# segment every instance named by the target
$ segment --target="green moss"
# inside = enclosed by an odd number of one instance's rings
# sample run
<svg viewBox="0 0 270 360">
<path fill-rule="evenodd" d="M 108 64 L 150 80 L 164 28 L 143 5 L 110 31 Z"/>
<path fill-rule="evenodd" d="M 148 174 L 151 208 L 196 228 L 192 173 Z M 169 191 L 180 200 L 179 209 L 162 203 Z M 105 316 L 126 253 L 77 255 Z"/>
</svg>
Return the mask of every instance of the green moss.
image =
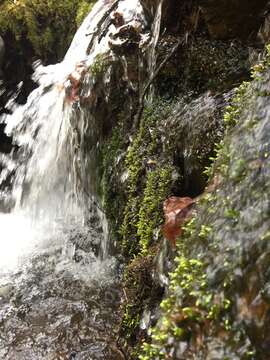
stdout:
<svg viewBox="0 0 270 360">
<path fill-rule="evenodd" d="M 226 127 L 226 134 L 238 123 L 240 115 L 244 109 L 249 99 L 250 87 L 250 82 L 244 81 L 239 87 L 234 90 L 234 95 L 226 109 L 224 115 L 224 123 Z M 212 164 L 204 170 L 209 179 L 213 178 L 213 175 L 218 173 L 223 177 L 227 175 L 228 167 L 230 159 L 230 152 L 228 144 L 226 141 L 222 141 L 216 145 L 214 150 L 215 156 L 211 158 Z M 240 177 L 239 172 L 242 172 L 242 164 L 239 163 L 239 169 L 235 171 L 239 173 L 236 176 Z M 215 160 L 214 167 L 213 164 L 214 159 Z"/>
<path fill-rule="evenodd" d="M 101 76 L 103 76 L 109 65 L 109 58 L 105 55 L 107 54 L 98 54 L 95 58 L 95 60 L 91 66 L 90 65 L 89 71 L 90 71 L 92 76 L 96 77 Z"/>
<path fill-rule="evenodd" d="M 139 358 L 142 360 L 165 359 L 170 350 L 174 346 L 174 342 L 181 341 L 186 341 L 192 339 L 196 342 L 196 338 L 200 338 L 202 331 L 209 327 L 211 322 L 217 322 L 225 331 L 229 325 L 227 313 L 231 305 L 230 300 L 226 298 L 221 293 L 219 297 L 211 289 L 208 283 L 205 270 L 207 265 L 201 257 L 194 258 L 191 253 L 190 248 L 192 248 L 192 237 L 196 234 L 202 237 L 209 236 L 211 229 L 209 225 L 200 225 L 195 217 L 184 227 L 185 235 L 178 242 L 178 255 L 175 260 L 176 262 L 176 269 L 170 275 L 170 279 L 169 296 L 161 302 L 161 307 L 163 314 L 157 327 L 152 330 L 152 344 L 146 343 L 143 346 L 143 351 Z"/>
<path fill-rule="evenodd" d="M 270 44 L 266 45 L 266 46 L 263 58 L 260 62 L 253 66 L 251 70 L 251 75 L 253 80 L 263 81 L 263 76 L 266 70 L 269 68 L 270 64 Z"/>
<path fill-rule="evenodd" d="M 100 170 L 100 176 L 101 180 L 99 189 L 98 190 L 100 198 L 110 224 L 111 235 L 113 239 L 117 240 L 119 227 L 119 222 L 121 218 L 121 209 L 123 209 L 125 201 L 125 196 L 124 192 L 120 192 L 118 188 L 120 185 L 119 173 L 116 173 L 115 170 L 118 166 L 118 157 L 125 151 L 126 145 L 126 140 L 123 134 L 123 125 L 121 121 L 119 121 L 113 130 L 110 138 L 105 141 L 101 148 L 99 159 L 99 164 L 102 164 Z"/>
<path fill-rule="evenodd" d="M 150 108 L 145 109 L 142 121 L 139 129 L 132 143 L 129 147 L 126 156 L 125 165 L 128 172 L 127 197 L 127 203 L 125 208 L 123 221 L 120 232 L 122 240 L 122 248 L 125 255 L 131 257 L 140 253 L 146 254 L 148 247 L 152 244 L 154 236 L 154 231 L 160 227 L 162 220 L 162 203 L 169 194 L 172 181 L 172 159 L 164 150 L 161 158 L 159 151 L 162 151 L 161 138 L 162 134 L 159 127 L 172 105 L 161 100 Z M 159 164 L 157 159 L 162 162 Z M 166 165 L 162 164 L 166 161 Z"/>
<path fill-rule="evenodd" d="M 250 85 L 250 83 L 248 82 L 244 82 L 235 90 L 235 94 L 231 102 L 231 103 L 227 108 L 224 117 L 224 121 L 227 128 L 230 128 L 236 125 L 239 119 L 239 117 L 241 113 L 244 108 L 245 104 L 248 99 L 247 98 L 248 91 L 247 91 Z"/>
<path fill-rule="evenodd" d="M 0 4 L 0 31 L 2 35 L 11 34 L 17 43 L 17 48 L 25 52 L 27 48 L 32 47 L 33 53 L 44 61 L 61 59 L 64 55 L 73 37 L 79 23 L 91 7 L 94 1 L 89 2 L 78 0 L 61 0 L 57 1 L 47 0 L 42 1 L 36 0 L 21 0 L 16 2 L 5 0 Z"/>
<path fill-rule="evenodd" d="M 78 28 L 89 13 L 93 7 L 95 0 L 81 0 L 78 5 L 76 17 L 76 22 Z"/>
<path fill-rule="evenodd" d="M 137 234 L 140 240 L 140 250 L 143 255 L 147 254 L 149 246 L 153 241 L 154 232 L 159 230 L 161 225 L 163 221 L 162 205 L 163 201 L 167 198 L 169 194 L 171 181 L 172 177 L 172 167 L 168 166 L 167 167 L 155 170 L 148 173 L 145 190 L 144 189 L 143 199 L 140 208 L 138 216 L 137 230 Z"/>
<path fill-rule="evenodd" d="M 228 168 L 231 156 L 228 141 L 225 140 L 218 144 L 216 144 L 215 151 L 216 155 L 211 161 L 215 160 L 214 166 L 210 165 L 205 172 L 210 178 L 214 176 L 212 175 L 218 173 L 224 177 L 229 176 L 236 181 L 240 181 L 245 176 L 246 164 L 243 159 L 239 159 L 235 164 L 232 172 L 228 175 Z M 239 87 L 234 90 L 234 95 L 228 107 L 226 108 L 224 116 L 224 121 L 226 128 L 226 135 L 238 124 L 240 117 L 246 109 L 248 103 L 249 103 L 252 92 L 256 91 L 256 88 L 253 82 L 244 81 Z M 270 65 L 270 45 L 267 45 L 265 51 L 265 55 L 262 61 L 256 65 L 251 70 L 251 79 L 258 81 L 263 82 L 263 75 Z M 253 119 L 247 123 L 250 130 L 257 124 L 257 119 L 251 118 Z M 259 92 L 257 96 L 267 96 L 267 94 Z"/>
<path fill-rule="evenodd" d="M 131 261 L 125 270 L 124 279 L 124 288 L 126 300 L 123 307 L 123 316 L 121 328 L 121 332 L 133 347 L 138 342 L 139 326 L 144 309 L 151 307 L 152 302 L 160 299 L 160 289 L 158 284 L 156 284 L 152 276 L 152 273 L 154 265 L 154 260 L 157 250 L 156 248 L 152 248 L 150 253 L 146 256 L 139 256 Z"/>
</svg>

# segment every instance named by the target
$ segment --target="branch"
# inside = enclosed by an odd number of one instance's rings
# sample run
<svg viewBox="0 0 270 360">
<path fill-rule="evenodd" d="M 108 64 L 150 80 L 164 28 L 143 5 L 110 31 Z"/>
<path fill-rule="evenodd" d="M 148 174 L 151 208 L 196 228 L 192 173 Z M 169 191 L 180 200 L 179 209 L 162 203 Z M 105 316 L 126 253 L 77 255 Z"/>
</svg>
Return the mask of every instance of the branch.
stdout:
<svg viewBox="0 0 270 360">
<path fill-rule="evenodd" d="M 87 36 L 92 35 L 89 45 L 88 45 L 86 53 L 89 54 L 94 42 L 95 38 L 99 33 L 102 25 L 109 16 L 117 7 L 120 1 L 121 0 L 116 0 L 104 14 L 98 22 L 96 26 L 96 29 L 92 32 L 85 35 Z"/>
<path fill-rule="evenodd" d="M 145 97 L 149 88 L 160 72 L 164 66 L 169 60 L 173 55 L 180 45 L 183 43 L 184 39 L 180 38 L 171 50 L 160 64 L 156 69 L 155 71 L 148 81 L 144 88 L 139 101 L 139 108 L 135 116 L 134 121 L 134 128 L 135 128 L 139 125 L 140 119 L 141 119 L 144 107 L 144 103 Z"/>
</svg>

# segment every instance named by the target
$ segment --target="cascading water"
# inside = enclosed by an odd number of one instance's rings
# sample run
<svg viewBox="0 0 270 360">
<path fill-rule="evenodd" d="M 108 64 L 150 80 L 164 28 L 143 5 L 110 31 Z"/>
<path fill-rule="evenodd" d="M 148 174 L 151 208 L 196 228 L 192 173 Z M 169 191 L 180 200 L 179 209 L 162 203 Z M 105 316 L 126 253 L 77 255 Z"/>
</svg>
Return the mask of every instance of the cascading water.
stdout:
<svg viewBox="0 0 270 360">
<path fill-rule="evenodd" d="M 108 225 L 94 195 L 93 166 L 99 133 L 95 124 L 95 114 L 90 104 L 98 105 L 95 92 L 97 84 L 94 74 L 100 65 L 97 60 L 105 54 L 107 59 L 113 61 L 118 57 L 111 51 L 113 38 L 115 47 L 119 46 L 115 33 L 119 30 L 110 20 L 111 12 L 117 10 L 129 30 L 133 27 L 133 36 L 137 25 L 142 29 L 145 24 L 142 8 L 139 1 L 115 1 L 99 0 L 78 31 L 63 61 L 56 65 L 44 67 L 39 64 L 35 65 L 34 79 L 40 86 L 31 93 L 25 105 L 17 108 L 12 101 L 6 106 L 13 110 L 12 115 L 5 115 L 1 120 L 6 123 L 6 133 L 13 138 L 16 147 L 11 155 L 1 155 L 0 163 L 2 170 L 0 175 L 1 201 L 0 225 L 1 231 L 0 254 L 0 324 L 0 359 L 7 359 L 116 359 L 123 358 L 113 339 L 115 335 L 113 329 L 117 323 L 117 310 L 119 306 L 119 291 L 115 289 L 117 285 L 117 261 L 109 256 Z M 108 67 L 103 78 L 104 97 L 107 101 L 106 89 L 113 73 Z M 160 28 L 160 8 L 157 14 L 157 25 L 150 46 L 155 47 L 156 35 Z M 124 58 L 121 54 L 121 64 Z"/>
</svg>

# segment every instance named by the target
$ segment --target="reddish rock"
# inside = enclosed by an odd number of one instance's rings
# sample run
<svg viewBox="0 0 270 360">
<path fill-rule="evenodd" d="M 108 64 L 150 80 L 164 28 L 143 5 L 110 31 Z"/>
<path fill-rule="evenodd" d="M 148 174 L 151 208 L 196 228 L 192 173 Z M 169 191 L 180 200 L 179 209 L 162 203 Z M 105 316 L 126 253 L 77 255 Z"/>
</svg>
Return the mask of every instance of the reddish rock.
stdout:
<svg viewBox="0 0 270 360">
<path fill-rule="evenodd" d="M 165 223 L 163 226 L 162 231 L 165 238 L 171 242 L 173 246 L 175 246 L 177 237 L 181 236 L 182 230 L 182 225 L 191 217 L 194 201 L 195 203 L 194 199 L 187 197 L 177 197 L 173 196 L 165 200 L 163 206 L 164 213 L 165 219 Z"/>
</svg>

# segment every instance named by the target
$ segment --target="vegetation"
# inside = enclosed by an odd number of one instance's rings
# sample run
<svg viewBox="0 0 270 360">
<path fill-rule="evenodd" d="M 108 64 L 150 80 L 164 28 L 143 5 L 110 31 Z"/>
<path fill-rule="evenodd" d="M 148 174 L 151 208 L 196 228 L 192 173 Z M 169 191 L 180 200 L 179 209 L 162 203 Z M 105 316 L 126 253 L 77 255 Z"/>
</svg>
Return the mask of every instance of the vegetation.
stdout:
<svg viewBox="0 0 270 360">
<path fill-rule="evenodd" d="M 38 0 L 16 0 L 18 1 L 3 0 L 0 6 L 0 32 L 4 37 L 13 38 L 15 45 L 16 43 L 17 50 L 24 53 L 28 52 L 25 56 L 33 51 L 34 55 L 40 58 L 45 62 L 59 60 L 63 57 L 75 33 L 77 28 L 90 10 L 95 0 L 62 0 L 56 1 L 46 0 L 42 1 Z"/>
<path fill-rule="evenodd" d="M 269 157 L 268 151 L 260 155 L 258 149 L 262 144 L 252 142 L 257 127 L 264 129 L 267 118 L 263 115 L 257 118 L 256 106 L 261 106 L 263 101 L 267 102 L 269 95 L 261 91 L 268 76 L 270 47 L 268 47 L 263 61 L 252 69 L 252 83 L 245 82 L 235 91 L 235 95 L 225 113 L 224 120 L 227 126 L 227 135 L 217 149 L 217 154 L 211 171 L 207 170 L 213 181 L 218 178 L 219 188 L 203 196 L 198 205 L 198 214 L 185 226 L 184 233 L 178 241 L 178 254 L 176 258 L 176 268 L 170 275 L 169 296 L 160 303 L 163 315 L 151 333 L 151 341 L 144 344 L 139 360 L 168 359 L 168 353 L 174 359 L 181 343 L 186 344 L 180 354 L 186 358 L 193 358 L 192 353 L 203 359 L 211 350 L 211 341 L 215 347 L 218 342 L 217 358 L 228 359 L 234 358 L 241 359 L 264 359 L 266 354 L 256 342 L 256 336 L 262 337 L 267 328 L 262 323 L 258 329 L 254 323 L 252 332 L 245 322 L 239 323 L 239 311 L 244 310 L 238 302 L 246 303 L 245 316 L 262 319 L 269 307 L 269 301 L 264 298 L 259 302 L 256 312 L 252 307 L 251 298 L 259 299 L 262 286 L 263 290 L 268 276 L 258 275 L 258 267 L 269 266 L 262 260 L 269 234 L 265 229 L 269 224 L 266 219 L 258 216 L 251 226 L 245 224 L 244 214 L 256 203 L 258 213 L 264 202 L 263 198 L 258 197 L 260 192 L 257 188 L 257 181 L 265 188 L 269 188 L 269 181 L 264 174 L 260 176 L 256 168 L 262 166 L 261 156 Z M 246 341 L 247 333 L 253 342 Z M 254 276 L 252 286 L 250 282 L 250 276 Z M 264 277 L 259 281 L 259 276 Z"/>
<path fill-rule="evenodd" d="M 93 94 L 95 105 L 88 111 L 101 129 L 96 149 L 99 153 L 100 173 L 99 195 L 108 218 L 113 239 L 126 266 L 123 272 L 123 300 L 121 304 L 122 315 L 119 338 L 124 339 L 129 359 L 144 360 L 207 358 L 246 360 L 264 359 L 262 343 L 269 348 L 270 321 L 269 240 L 269 194 L 270 190 L 269 157 L 269 121 L 268 117 L 270 72 L 270 45 L 266 49 L 263 59 L 246 74 L 251 52 L 246 43 L 239 40 L 212 40 L 204 22 L 199 24 L 203 12 L 196 9 L 200 31 L 197 35 L 187 33 L 181 49 L 170 58 L 153 83 L 157 88 L 157 100 L 145 107 L 139 124 L 132 124 L 140 86 L 137 71 L 129 71 L 134 64 L 122 50 L 120 63 L 116 61 L 117 55 L 98 54 L 88 70 L 91 83 L 104 90 Z M 42 58 L 46 62 L 59 59 L 63 56 L 75 31 L 93 4 L 94 0 L 61 0 L 57 3 L 50 0 L 5 0 L 0 3 L 0 32 L 14 41 L 19 51 Z M 183 230 L 176 242 L 170 241 L 163 230 L 164 238 L 161 231 L 164 220 L 163 203 L 169 196 L 184 197 L 192 202 L 193 216 L 187 225 L 183 215 Z M 165 30 L 162 41 L 157 45 L 157 64 L 165 57 L 169 47 Z M 131 24 L 121 28 L 124 43 L 129 44 L 128 33 L 132 28 Z M 110 89 L 107 74 L 118 82 L 115 91 Z M 121 14 L 116 12 L 111 20 L 123 24 Z M 173 44 L 179 35 L 176 28 L 169 37 Z M 179 215 L 174 207 L 171 217 Z M 100 111 L 101 117 L 95 117 L 95 111 Z M 123 75 L 120 64 L 126 66 Z M 112 64 L 119 65 L 116 72 Z M 143 321 L 148 316 L 147 326 Z"/>
</svg>

